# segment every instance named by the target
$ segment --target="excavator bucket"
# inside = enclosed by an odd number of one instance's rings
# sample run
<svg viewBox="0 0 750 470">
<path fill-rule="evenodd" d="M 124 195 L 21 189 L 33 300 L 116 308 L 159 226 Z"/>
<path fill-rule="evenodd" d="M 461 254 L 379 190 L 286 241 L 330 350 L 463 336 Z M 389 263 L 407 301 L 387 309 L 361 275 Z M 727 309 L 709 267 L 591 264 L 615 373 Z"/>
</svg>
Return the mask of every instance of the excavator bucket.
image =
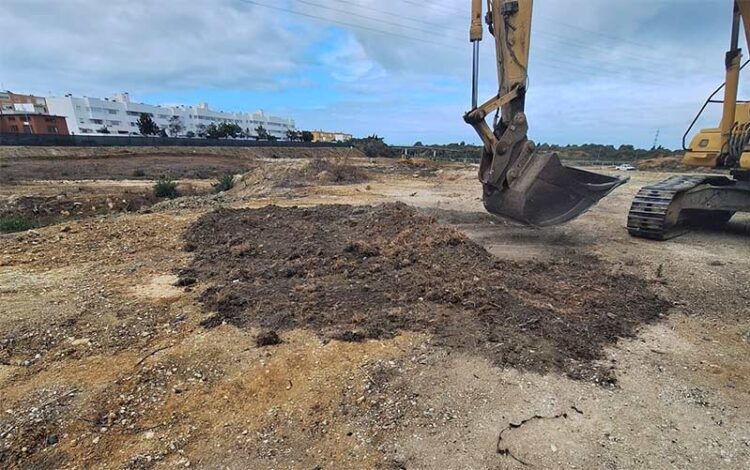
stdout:
<svg viewBox="0 0 750 470">
<path fill-rule="evenodd" d="M 508 177 L 501 189 L 484 181 L 484 206 L 490 213 L 527 225 L 543 227 L 561 224 L 578 217 L 615 189 L 627 182 L 629 178 L 613 177 L 562 165 L 556 154 L 542 154 L 535 152 L 523 165 L 516 165 L 508 171 Z"/>
</svg>

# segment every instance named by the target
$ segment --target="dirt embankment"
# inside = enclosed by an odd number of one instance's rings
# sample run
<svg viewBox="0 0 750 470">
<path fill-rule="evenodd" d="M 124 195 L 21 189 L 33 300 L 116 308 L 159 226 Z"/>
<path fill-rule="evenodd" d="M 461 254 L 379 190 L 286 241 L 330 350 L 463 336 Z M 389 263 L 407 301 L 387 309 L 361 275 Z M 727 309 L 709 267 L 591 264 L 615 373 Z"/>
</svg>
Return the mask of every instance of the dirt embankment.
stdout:
<svg viewBox="0 0 750 470">
<path fill-rule="evenodd" d="M 393 337 L 403 330 L 430 332 L 436 344 L 485 356 L 501 366 L 512 366 L 541 372 L 562 371 L 575 378 L 605 382 L 615 381 L 607 367 L 595 364 L 604 347 L 623 337 L 632 336 L 641 324 L 655 320 L 669 308 L 641 279 L 611 272 L 601 261 L 586 255 L 542 263 L 520 264 L 498 260 L 454 229 L 442 225 L 401 203 L 374 207 L 324 206 L 309 209 L 276 207 L 242 210 L 219 209 L 202 217 L 186 234 L 186 250 L 194 252 L 194 261 L 180 274 L 191 283 L 194 278 L 205 288 L 200 300 L 216 314 L 202 323 L 209 328 L 225 323 L 281 331 L 307 327 L 324 337 L 351 341 Z"/>
<path fill-rule="evenodd" d="M 685 170 L 686 168 L 682 163 L 682 156 L 675 157 L 664 157 L 637 161 L 636 166 L 638 170 L 647 171 L 666 171 Z"/>
<path fill-rule="evenodd" d="M 0 232 L 12 232 L 49 225 L 67 220 L 89 217 L 113 213 L 132 212 L 151 206 L 159 199 L 148 193 L 124 192 L 117 195 L 88 195 L 80 197 L 52 196 L 32 196 L 12 197 L 0 203 Z"/>
<path fill-rule="evenodd" d="M 230 148 L 148 148 L 92 148 L 0 147 L 0 184 L 32 180 L 148 179 L 153 180 L 164 174 L 176 179 L 203 179 L 216 178 L 226 174 L 240 174 L 257 168 L 260 164 L 259 160 L 283 158 L 314 159 L 318 158 L 341 159 L 363 157 L 358 150 L 343 148 L 252 148 L 240 149 Z"/>
<path fill-rule="evenodd" d="M 69 221 L 113 214 L 130 213 L 145 209 L 167 199 L 166 197 L 157 197 L 151 186 L 140 188 L 113 188 L 108 192 L 100 192 L 93 188 L 83 185 L 61 192 L 56 195 L 22 195 L 0 196 L 0 233 L 18 232 Z M 207 187 L 199 190 L 193 184 L 185 183 L 176 185 L 177 194 L 181 196 L 195 197 L 208 191 Z"/>
</svg>

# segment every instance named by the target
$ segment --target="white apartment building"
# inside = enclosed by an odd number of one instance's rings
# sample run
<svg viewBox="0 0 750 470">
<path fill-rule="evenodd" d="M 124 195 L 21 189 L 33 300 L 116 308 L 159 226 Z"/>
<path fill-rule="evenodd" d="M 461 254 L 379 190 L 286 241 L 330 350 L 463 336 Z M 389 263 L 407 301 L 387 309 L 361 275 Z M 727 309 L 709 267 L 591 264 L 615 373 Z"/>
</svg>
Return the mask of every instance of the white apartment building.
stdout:
<svg viewBox="0 0 750 470">
<path fill-rule="evenodd" d="M 272 135 L 285 140 L 287 131 L 295 129 L 295 120 L 267 115 L 261 110 L 251 113 L 232 113 L 210 110 L 207 103 L 202 103 L 196 106 L 158 106 L 131 102 L 127 93 L 119 93 L 110 98 L 74 97 L 70 95 L 62 97 L 46 97 L 49 114 L 65 116 L 71 134 L 106 135 L 98 131 L 105 126 L 111 135 L 139 135 L 137 122 L 141 113 L 148 113 L 160 128 L 167 129 L 171 116 L 179 116 L 184 127 L 183 135 L 190 131 L 197 134 L 199 125 L 217 124 L 224 122 L 235 123 L 251 135 L 255 135 L 255 130 L 260 124 Z"/>
</svg>

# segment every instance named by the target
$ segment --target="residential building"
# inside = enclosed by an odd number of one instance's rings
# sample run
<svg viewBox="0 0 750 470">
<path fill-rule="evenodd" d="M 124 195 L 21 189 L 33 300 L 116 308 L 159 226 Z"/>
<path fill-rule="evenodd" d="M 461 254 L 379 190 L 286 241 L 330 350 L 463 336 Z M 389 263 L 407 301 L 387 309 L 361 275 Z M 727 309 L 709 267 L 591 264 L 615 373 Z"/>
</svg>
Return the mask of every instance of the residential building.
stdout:
<svg viewBox="0 0 750 470">
<path fill-rule="evenodd" d="M 47 108 L 45 98 L 31 95 L 26 95 L 18 94 L 8 91 L 0 91 L 0 113 L 9 113 L 16 112 L 29 113 L 48 114 L 49 112 Z"/>
<path fill-rule="evenodd" d="M 330 132 L 319 130 L 314 130 L 310 132 L 313 134 L 313 142 L 345 142 L 351 140 L 353 136 L 349 134 L 341 132 Z"/>
<path fill-rule="evenodd" d="M 65 117 L 45 114 L 13 112 L 3 112 L 0 116 L 0 133 L 48 134 L 64 135 L 68 135 L 68 130 Z"/>
<path fill-rule="evenodd" d="M 211 110 L 206 102 L 195 106 L 158 106 L 132 102 L 127 93 L 119 93 L 110 98 L 74 97 L 70 95 L 62 97 L 47 97 L 47 105 L 51 113 L 67 117 L 69 130 L 75 134 L 139 135 L 137 121 L 142 113 L 150 114 L 155 123 L 162 129 L 168 129 L 170 119 L 175 115 L 179 118 L 184 128 L 182 136 L 189 132 L 198 134 L 201 127 L 224 122 L 237 124 L 251 136 L 256 136 L 255 130 L 260 124 L 272 135 L 280 139 L 284 139 L 288 130 L 295 130 L 294 120 L 267 115 L 262 110 L 251 113 L 233 113 Z M 105 127 L 108 132 L 101 132 Z"/>
</svg>

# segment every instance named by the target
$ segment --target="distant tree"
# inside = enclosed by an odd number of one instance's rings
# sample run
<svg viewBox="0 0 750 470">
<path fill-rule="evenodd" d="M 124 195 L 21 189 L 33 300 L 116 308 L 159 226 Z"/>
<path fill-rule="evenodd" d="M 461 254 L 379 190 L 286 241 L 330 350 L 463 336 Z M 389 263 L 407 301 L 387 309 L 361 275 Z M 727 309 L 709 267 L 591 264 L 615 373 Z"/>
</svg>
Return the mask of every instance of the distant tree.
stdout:
<svg viewBox="0 0 750 470">
<path fill-rule="evenodd" d="M 351 143 L 356 148 L 363 152 L 366 156 L 371 158 L 376 157 L 394 157 L 398 155 L 398 152 L 384 142 L 384 138 L 374 134 L 365 138 L 357 139 L 352 139 Z"/>
<path fill-rule="evenodd" d="M 187 131 L 189 132 L 186 132 L 185 137 L 190 138 L 194 138 L 196 136 L 195 132 L 191 131 Z"/>
<path fill-rule="evenodd" d="M 288 129 L 286 132 L 286 136 L 287 140 L 294 142 L 294 141 L 301 140 L 301 133 L 293 129 Z"/>
<path fill-rule="evenodd" d="M 162 128 L 161 130 L 160 128 L 159 135 L 161 137 L 168 137 L 168 135 L 166 129 Z"/>
<path fill-rule="evenodd" d="M 206 138 L 211 139 L 217 139 L 221 137 L 220 133 L 217 126 L 213 123 L 210 123 L 206 128 Z"/>
<path fill-rule="evenodd" d="M 300 135 L 300 139 L 304 142 L 312 142 L 314 139 L 314 135 L 309 131 L 302 131 Z"/>
<path fill-rule="evenodd" d="M 261 125 L 259 125 L 255 128 L 256 140 L 268 140 L 270 135 L 266 129 Z"/>
<path fill-rule="evenodd" d="M 279 138 L 277 136 L 268 134 L 267 140 L 274 142 L 279 140 Z"/>
<path fill-rule="evenodd" d="M 415 142 L 413 146 L 416 147 L 420 147 L 424 146 L 422 142 L 420 141 L 416 141 L 418 142 Z"/>
<path fill-rule="evenodd" d="M 196 125 L 196 136 L 200 138 L 206 138 L 207 136 L 207 127 L 206 125 L 201 123 L 201 124 Z"/>
<path fill-rule="evenodd" d="M 105 126 L 100 127 L 102 128 L 97 129 L 97 132 L 101 134 L 110 134 L 110 133 L 109 129 Z"/>
<path fill-rule="evenodd" d="M 219 137 L 222 138 L 230 137 L 235 138 L 241 136 L 242 132 L 242 128 L 238 124 L 234 123 L 225 122 L 220 123 L 217 127 L 217 132 Z"/>
<path fill-rule="evenodd" d="M 179 135 L 184 131 L 185 127 L 180 117 L 178 116 L 171 116 L 168 123 L 168 132 L 170 136 L 175 137 Z"/>
<path fill-rule="evenodd" d="M 160 132 L 159 126 L 153 121 L 151 114 L 147 113 L 141 113 L 137 122 L 137 126 L 141 135 L 145 136 L 154 135 L 158 135 Z"/>
</svg>

